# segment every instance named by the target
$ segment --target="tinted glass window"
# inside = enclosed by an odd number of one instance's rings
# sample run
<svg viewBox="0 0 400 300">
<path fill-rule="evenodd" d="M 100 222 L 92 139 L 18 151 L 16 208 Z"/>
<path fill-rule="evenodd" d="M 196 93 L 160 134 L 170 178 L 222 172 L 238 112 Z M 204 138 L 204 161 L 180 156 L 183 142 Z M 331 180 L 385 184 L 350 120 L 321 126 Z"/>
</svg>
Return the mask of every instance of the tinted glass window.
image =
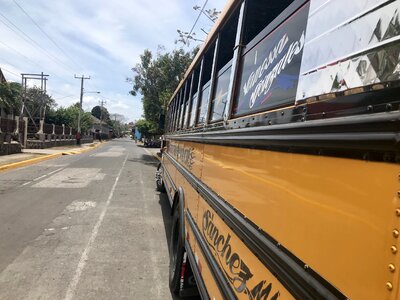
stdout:
<svg viewBox="0 0 400 300">
<path fill-rule="evenodd" d="M 201 99 L 199 107 L 199 115 L 197 124 L 204 124 L 206 120 L 205 120 L 207 112 L 208 99 L 210 90 L 210 82 L 208 82 L 203 88 L 203 90 L 201 94 Z"/>
<path fill-rule="evenodd" d="M 242 59 L 239 81 L 238 85 L 239 89 L 236 93 L 235 101 L 233 111 L 234 116 L 287 106 L 294 104 L 299 76 L 306 26 L 308 15 L 308 5 L 305 5 L 299 12 L 295 14 L 279 27 L 272 32 L 268 34 L 256 45 L 245 53 Z"/>
<path fill-rule="evenodd" d="M 214 97 L 211 104 L 211 122 L 221 120 L 223 117 L 223 115 L 227 101 L 227 97 L 231 72 L 231 67 L 222 72 L 216 79 L 215 88 L 215 92 Z"/>
<path fill-rule="evenodd" d="M 192 107 L 190 121 L 190 126 L 194 126 L 195 122 L 195 117 L 196 113 L 195 113 L 197 109 L 197 101 L 198 99 L 197 94 L 196 92 L 193 96 L 192 103 Z"/>
</svg>

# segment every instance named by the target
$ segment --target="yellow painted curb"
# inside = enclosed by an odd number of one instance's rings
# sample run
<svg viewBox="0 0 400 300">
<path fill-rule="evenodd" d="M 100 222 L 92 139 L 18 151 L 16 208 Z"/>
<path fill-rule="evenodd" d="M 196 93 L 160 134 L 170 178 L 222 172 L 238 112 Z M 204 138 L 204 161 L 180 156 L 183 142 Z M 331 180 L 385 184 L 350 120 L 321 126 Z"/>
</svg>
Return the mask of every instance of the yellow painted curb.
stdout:
<svg viewBox="0 0 400 300">
<path fill-rule="evenodd" d="M 40 162 L 46 160 L 61 156 L 63 155 L 76 154 L 82 153 L 96 148 L 100 146 L 106 142 L 102 142 L 79 151 L 71 151 L 56 153 L 57 154 L 44 155 L 44 156 L 26 160 L 21 161 L 0 166 L 0 172 L 17 168 L 29 165 Z"/>
<path fill-rule="evenodd" d="M 26 160 L 18 162 L 8 164 L 1 166 L 0 167 L 0 172 L 3 171 L 25 166 L 36 163 L 53 158 L 58 157 L 62 155 L 62 153 L 55 153 L 57 154 L 44 155 L 44 156 Z"/>
</svg>

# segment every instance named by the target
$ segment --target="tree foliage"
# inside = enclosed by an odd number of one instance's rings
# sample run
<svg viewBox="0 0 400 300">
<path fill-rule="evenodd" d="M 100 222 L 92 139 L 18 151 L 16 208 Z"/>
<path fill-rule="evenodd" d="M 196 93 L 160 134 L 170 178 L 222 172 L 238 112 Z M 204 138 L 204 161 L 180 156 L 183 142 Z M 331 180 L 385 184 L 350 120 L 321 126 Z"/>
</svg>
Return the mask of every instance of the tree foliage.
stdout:
<svg viewBox="0 0 400 300">
<path fill-rule="evenodd" d="M 142 119 L 141 119 L 137 121 L 135 125 L 136 129 L 141 133 L 143 137 L 148 137 L 151 135 L 155 134 L 155 133 L 157 129 L 154 124 L 146 120 Z"/>
<path fill-rule="evenodd" d="M 100 120 L 105 121 L 111 120 L 110 119 L 110 115 L 107 109 L 107 108 L 98 105 L 94 107 L 93 107 L 91 111 L 91 114 Z"/>
<path fill-rule="evenodd" d="M 158 52 L 155 58 L 150 50 L 145 50 L 140 57 L 141 62 L 132 69 L 135 74 L 134 79 L 128 79 L 134 85 L 130 93 L 135 96 L 139 93 L 142 95 L 143 108 L 145 120 L 151 124 L 151 130 L 155 133 L 160 133 L 160 117 L 165 114 L 166 107 L 173 93 L 193 58 L 195 52 L 185 52 L 182 48 L 168 53 L 162 53 Z"/>
<path fill-rule="evenodd" d="M 54 99 L 50 96 L 37 87 L 27 89 L 25 96 L 26 101 L 25 102 L 25 106 L 28 111 L 32 117 L 36 119 L 40 119 L 44 117 L 45 113 L 49 110 L 56 107 L 56 103 Z"/>
<path fill-rule="evenodd" d="M 60 106 L 58 109 L 51 109 L 46 116 L 45 122 L 54 124 L 59 125 L 63 124 L 70 127 L 77 129 L 78 125 L 78 120 L 79 110 L 81 110 L 81 132 L 87 132 L 92 126 L 93 122 L 91 117 L 91 113 L 82 111 L 80 108 L 79 103 L 75 104 L 65 108 Z"/>
<path fill-rule="evenodd" d="M 22 89 L 21 84 L 14 82 L 2 82 L 4 83 L 0 83 L 0 107 L 4 110 L 6 114 L 12 114 L 17 115 L 20 113 L 21 107 L 21 93 Z"/>
</svg>

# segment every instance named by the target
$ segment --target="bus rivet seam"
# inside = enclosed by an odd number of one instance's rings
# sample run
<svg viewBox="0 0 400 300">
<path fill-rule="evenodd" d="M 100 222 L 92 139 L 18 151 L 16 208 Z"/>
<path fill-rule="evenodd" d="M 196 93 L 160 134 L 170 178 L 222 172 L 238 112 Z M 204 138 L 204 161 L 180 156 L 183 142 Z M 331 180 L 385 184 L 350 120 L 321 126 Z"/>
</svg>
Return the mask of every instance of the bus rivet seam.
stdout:
<svg viewBox="0 0 400 300">
<path fill-rule="evenodd" d="M 393 286 L 391 282 L 387 282 L 386 285 L 387 288 L 390 292 L 393 288 Z"/>
<path fill-rule="evenodd" d="M 400 191 L 399 192 L 398 190 L 397 195 L 400 199 Z"/>
<path fill-rule="evenodd" d="M 393 232 L 393 237 L 398 238 L 399 236 L 399 231 L 396 229 L 394 229 Z"/>
<path fill-rule="evenodd" d="M 393 245 L 392 247 L 391 245 L 391 252 L 394 254 L 398 253 L 397 252 L 397 247 Z"/>
<path fill-rule="evenodd" d="M 398 209 L 400 208 L 396 209 L 396 216 L 400 216 L 400 209 Z"/>
<path fill-rule="evenodd" d="M 390 272 L 395 272 L 395 268 L 396 269 L 394 265 L 395 264 L 389 264 L 389 266 L 388 267 Z"/>
</svg>

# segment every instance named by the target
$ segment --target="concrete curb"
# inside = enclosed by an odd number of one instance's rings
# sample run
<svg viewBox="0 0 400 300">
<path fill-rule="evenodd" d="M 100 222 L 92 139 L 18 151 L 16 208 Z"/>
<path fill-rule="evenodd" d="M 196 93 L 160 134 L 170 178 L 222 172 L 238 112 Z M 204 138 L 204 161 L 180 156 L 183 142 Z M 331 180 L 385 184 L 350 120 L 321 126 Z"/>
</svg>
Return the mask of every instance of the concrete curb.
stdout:
<svg viewBox="0 0 400 300">
<path fill-rule="evenodd" d="M 57 153 L 56 154 L 44 155 L 44 156 L 31 159 L 25 160 L 18 162 L 8 164 L 1 166 L 0 167 L 0 172 L 17 168 L 37 163 L 46 160 L 58 157 L 63 155 L 67 155 L 78 154 L 92 150 L 100 146 L 106 142 L 101 142 L 103 143 L 100 143 L 78 151 L 69 151 Z"/>
<path fill-rule="evenodd" d="M 8 164 L 1 166 L 0 167 L 0 172 L 7 170 L 14 169 L 16 168 L 25 166 L 36 163 L 46 160 L 61 156 L 63 154 L 61 153 L 55 153 L 57 154 L 53 154 L 42 156 L 44 157 L 39 157 L 22 161 Z"/>
</svg>

